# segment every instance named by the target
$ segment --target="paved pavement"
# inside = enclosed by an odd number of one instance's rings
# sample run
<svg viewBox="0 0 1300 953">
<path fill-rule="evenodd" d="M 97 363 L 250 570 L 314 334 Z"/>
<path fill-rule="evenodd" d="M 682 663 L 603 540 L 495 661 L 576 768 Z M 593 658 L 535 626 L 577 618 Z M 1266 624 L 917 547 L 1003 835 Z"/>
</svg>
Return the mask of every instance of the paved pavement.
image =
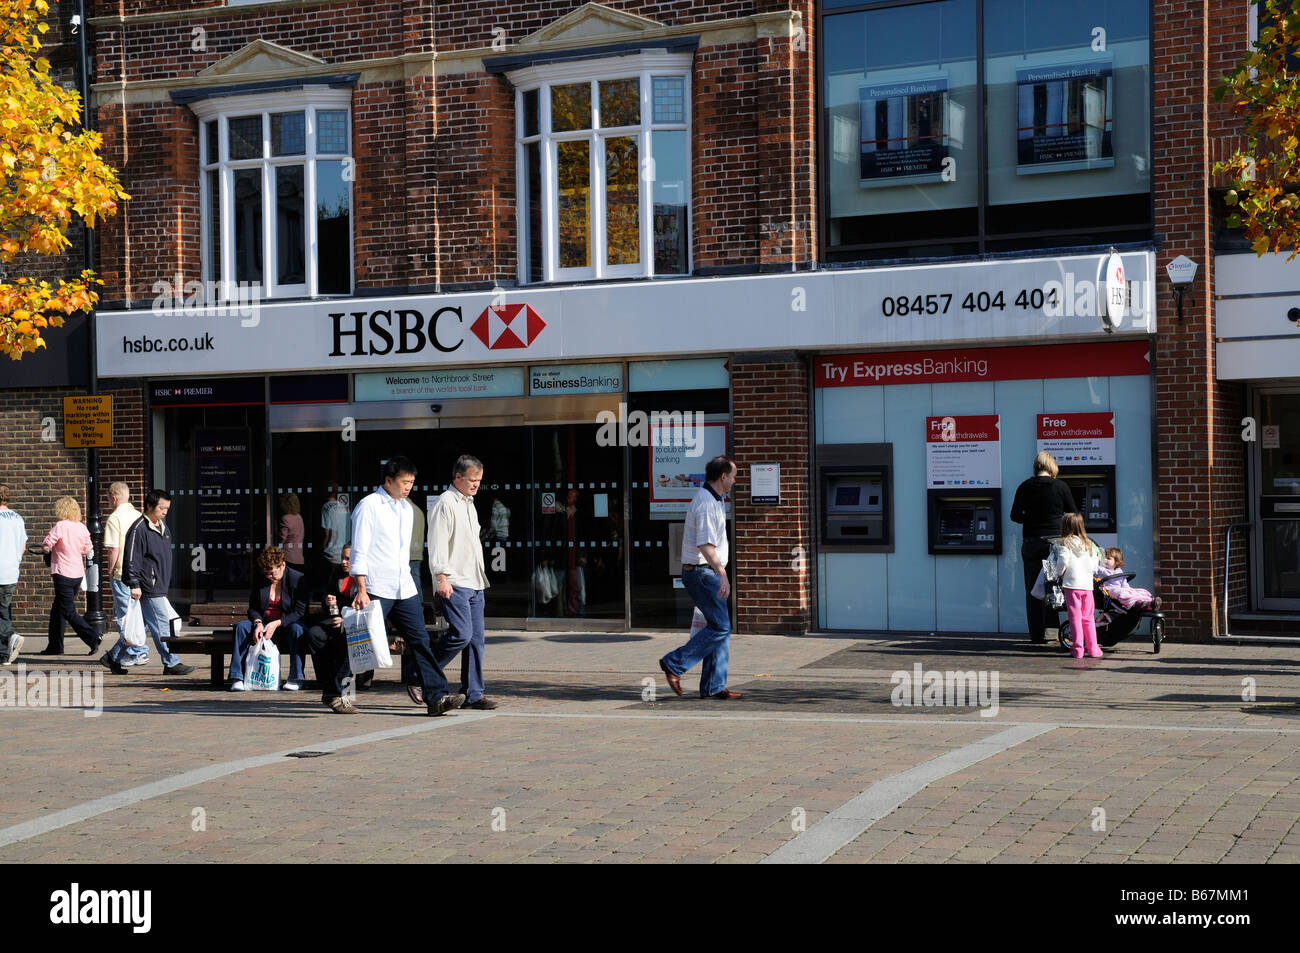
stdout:
<svg viewBox="0 0 1300 953">
<path fill-rule="evenodd" d="M 777 863 L 942 862 L 1300 862 L 1300 651 L 1291 647 L 1168 644 L 1155 656 L 1146 642 L 1124 643 L 1098 661 L 1074 662 L 1058 650 L 995 636 L 929 639 L 735 636 L 730 687 L 746 694 L 740 702 L 700 700 L 697 669 L 682 679 L 688 696 L 678 699 L 666 686 L 655 660 L 685 639 L 682 633 L 583 634 L 504 632 L 488 636 L 487 686 L 502 708 L 433 719 L 411 704 L 390 669 L 358 701 L 365 714 L 341 718 L 320 707 L 316 692 L 235 695 L 207 688 L 204 668 L 185 678 L 164 676 L 157 664 L 114 677 L 86 656 L 22 657 L 28 678 L 58 671 L 102 677 L 102 715 L 71 708 L 1 707 L 5 755 L 0 764 L 0 862 L 393 861 Z M 961 679 L 942 681 L 945 672 L 973 672 L 970 696 L 955 697 Z M 17 666 L 0 669 L 0 705 L 11 690 Z M 901 704 L 904 681 L 918 704 Z"/>
</svg>

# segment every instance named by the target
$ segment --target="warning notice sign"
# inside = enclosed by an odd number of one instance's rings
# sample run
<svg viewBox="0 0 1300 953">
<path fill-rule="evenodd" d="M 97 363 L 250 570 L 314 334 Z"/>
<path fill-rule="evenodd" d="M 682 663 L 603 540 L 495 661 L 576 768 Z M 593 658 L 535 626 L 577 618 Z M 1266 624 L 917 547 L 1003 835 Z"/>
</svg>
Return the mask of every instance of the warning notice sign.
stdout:
<svg viewBox="0 0 1300 953">
<path fill-rule="evenodd" d="M 112 446 L 112 395 L 95 395 L 91 396 L 69 396 L 63 398 L 64 409 L 64 446 L 68 448 L 106 448 Z"/>
</svg>

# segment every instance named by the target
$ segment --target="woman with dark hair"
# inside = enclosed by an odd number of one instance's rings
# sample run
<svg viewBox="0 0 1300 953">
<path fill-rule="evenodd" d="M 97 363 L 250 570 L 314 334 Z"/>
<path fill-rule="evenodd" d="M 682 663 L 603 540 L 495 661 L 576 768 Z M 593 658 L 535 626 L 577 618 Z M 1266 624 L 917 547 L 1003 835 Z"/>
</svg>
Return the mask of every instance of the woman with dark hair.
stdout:
<svg viewBox="0 0 1300 953">
<path fill-rule="evenodd" d="M 343 545 L 339 562 L 327 581 L 321 607 L 322 613 L 321 621 L 309 628 L 305 637 L 306 645 L 312 655 L 315 672 L 322 691 L 322 704 L 339 714 L 354 714 L 358 712 L 349 699 L 345 682 L 351 671 L 341 613 L 342 609 L 350 607 L 359 589 L 356 580 L 350 576 L 351 545 Z"/>
<path fill-rule="evenodd" d="M 269 545 L 257 555 L 257 566 L 266 581 L 266 585 L 250 590 L 248 618 L 236 624 L 229 675 L 231 691 L 244 691 L 243 672 L 244 657 L 250 645 L 268 638 L 273 639 L 279 647 L 290 655 L 290 672 L 283 689 L 298 691 L 304 678 L 304 653 L 302 620 L 306 612 L 309 598 L 308 586 L 302 573 L 287 567 L 283 550 Z"/>
<path fill-rule="evenodd" d="M 1059 612 L 1048 608 L 1043 601 L 1032 596 L 1031 591 L 1042 568 L 1042 561 L 1050 555 L 1050 540 L 1060 532 L 1062 516 L 1066 513 L 1077 513 L 1077 508 L 1069 485 L 1057 478 L 1059 471 L 1056 459 L 1046 451 L 1040 451 L 1034 459 L 1034 476 L 1024 481 L 1016 490 L 1010 514 L 1011 521 L 1024 525 L 1021 550 L 1026 596 L 1026 618 L 1031 643 L 1044 643 L 1046 627 L 1059 628 Z"/>
<path fill-rule="evenodd" d="M 54 504 L 55 523 L 43 541 L 42 550 L 49 555 L 49 563 L 55 598 L 50 608 L 47 646 L 39 655 L 60 655 L 64 653 L 64 635 L 67 624 L 71 624 L 77 634 L 90 648 L 89 654 L 95 654 L 102 639 L 76 610 L 76 596 L 81 586 L 85 570 L 83 557 L 93 552 L 91 537 L 83 522 L 79 504 L 72 496 L 62 496 Z"/>
</svg>

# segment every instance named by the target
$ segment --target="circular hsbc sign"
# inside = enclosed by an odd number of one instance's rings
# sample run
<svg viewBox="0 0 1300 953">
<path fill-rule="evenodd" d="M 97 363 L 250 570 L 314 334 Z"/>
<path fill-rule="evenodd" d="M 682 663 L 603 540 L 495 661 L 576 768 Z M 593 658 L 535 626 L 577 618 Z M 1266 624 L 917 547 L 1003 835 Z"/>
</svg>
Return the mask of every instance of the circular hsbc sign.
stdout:
<svg viewBox="0 0 1300 953">
<path fill-rule="evenodd" d="M 1109 331 L 1119 327 L 1127 310 L 1128 291 L 1123 260 L 1119 254 L 1113 252 L 1105 260 L 1104 268 L 1105 304 L 1101 311 L 1104 327 Z"/>
</svg>

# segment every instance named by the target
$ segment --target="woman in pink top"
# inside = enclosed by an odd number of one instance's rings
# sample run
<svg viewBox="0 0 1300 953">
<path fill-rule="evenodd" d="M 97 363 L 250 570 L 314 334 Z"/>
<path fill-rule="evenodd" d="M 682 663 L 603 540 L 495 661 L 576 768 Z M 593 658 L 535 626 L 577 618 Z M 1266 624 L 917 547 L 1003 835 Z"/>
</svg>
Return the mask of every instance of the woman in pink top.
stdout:
<svg viewBox="0 0 1300 953">
<path fill-rule="evenodd" d="M 50 568 L 54 589 L 54 600 L 50 610 L 47 646 L 39 655 L 60 655 L 64 653 L 63 641 L 66 623 L 70 623 L 78 635 L 90 648 L 91 656 L 98 650 L 101 639 L 77 611 L 75 601 L 84 573 L 83 557 L 93 551 L 90 535 L 83 522 L 79 504 L 69 495 L 58 499 L 54 506 L 54 514 L 57 521 L 44 539 L 42 549 L 50 555 Z"/>
<path fill-rule="evenodd" d="M 305 527 L 301 512 L 301 503 L 296 493 L 289 492 L 280 496 L 279 501 L 282 514 L 279 524 L 279 533 L 280 547 L 284 553 L 285 562 L 296 571 L 305 573 L 305 559 L 303 546 L 305 535 Z"/>
</svg>

